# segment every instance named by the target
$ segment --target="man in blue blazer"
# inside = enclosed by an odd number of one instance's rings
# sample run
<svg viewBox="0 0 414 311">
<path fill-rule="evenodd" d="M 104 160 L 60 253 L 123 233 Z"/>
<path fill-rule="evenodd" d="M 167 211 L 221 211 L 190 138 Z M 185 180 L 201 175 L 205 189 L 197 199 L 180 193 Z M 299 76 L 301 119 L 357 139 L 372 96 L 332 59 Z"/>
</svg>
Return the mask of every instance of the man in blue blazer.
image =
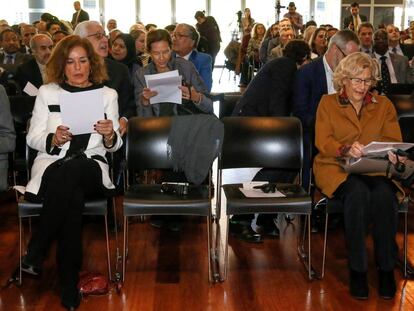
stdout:
<svg viewBox="0 0 414 311">
<path fill-rule="evenodd" d="M 293 114 L 301 120 L 304 132 L 304 156 L 303 179 L 303 186 L 306 188 L 309 184 L 309 172 L 311 165 L 311 141 L 313 140 L 314 126 L 317 108 L 322 95 L 335 93 L 333 85 L 332 76 L 335 69 L 341 60 L 349 54 L 359 51 L 359 40 L 356 34 L 350 30 L 341 30 L 332 37 L 325 55 L 302 67 L 297 71 L 294 90 L 294 97 Z"/>
<path fill-rule="evenodd" d="M 193 63 L 204 82 L 209 92 L 211 91 L 212 85 L 212 61 L 211 56 L 205 53 L 199 52 L 196 50 L 199 40 L 200 36 L 196 29 L 192 26 L 187 24 L 182 23 L 177 25 L 175 29 L 172 37 L 173 41 L 173 50 L 176 54 L 177 57 L 181 57 Z"/>
</svg>

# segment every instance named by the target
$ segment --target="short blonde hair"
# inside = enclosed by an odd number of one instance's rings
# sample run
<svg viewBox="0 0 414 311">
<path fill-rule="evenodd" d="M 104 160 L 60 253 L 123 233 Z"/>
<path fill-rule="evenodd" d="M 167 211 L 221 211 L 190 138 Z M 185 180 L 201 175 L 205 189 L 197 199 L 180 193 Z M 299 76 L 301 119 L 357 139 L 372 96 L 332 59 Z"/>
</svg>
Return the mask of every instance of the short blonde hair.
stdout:
<svg viewBox="0 0 414 311">
<path fill-rule="evenodd" d="M 357 52 L 349 55 L 340 61 L 333 75 L 333 81 L 335 90 L 338 92 L 342 90 L 344 85 L 344 79 L 354 77 L 362 73 L 362 71 L 368 68 L 371 70 L 371 77 L 373 81 L 372 86 L 375 86 L 378 80 L 380 80 L 380 74 L 379 65 L 377 61 L 366 53 L 361 52 Z"/>
</svg>

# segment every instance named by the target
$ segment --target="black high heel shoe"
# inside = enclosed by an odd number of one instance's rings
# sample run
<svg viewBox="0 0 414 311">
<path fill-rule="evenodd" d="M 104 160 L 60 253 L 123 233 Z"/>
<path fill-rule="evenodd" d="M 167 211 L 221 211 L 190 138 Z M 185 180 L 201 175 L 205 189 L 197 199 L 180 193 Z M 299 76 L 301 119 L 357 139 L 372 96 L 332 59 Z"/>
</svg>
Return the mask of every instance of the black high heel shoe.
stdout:
<svg viewBox="0 0 414 311">
<path fill-rule="evenodd" d="M 75 310 L 79 307 L 81 300 L 82 296 L 77 288 L 69 290 L 70 289 L 63 289 L 61 295 L 61 302 L 62 306 L 68 310 Z"/>
</svg>

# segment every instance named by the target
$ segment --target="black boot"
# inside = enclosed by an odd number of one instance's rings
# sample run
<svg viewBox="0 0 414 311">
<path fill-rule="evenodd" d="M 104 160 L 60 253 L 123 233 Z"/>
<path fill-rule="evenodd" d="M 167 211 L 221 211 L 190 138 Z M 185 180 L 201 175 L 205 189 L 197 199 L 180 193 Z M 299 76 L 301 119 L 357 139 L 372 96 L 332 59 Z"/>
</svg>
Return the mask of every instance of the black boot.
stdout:
<svg viewBox="0 0 414 311">
<path fill-rule="evenodd" d="M 68 310 L 75 310 L 79 307 L 81 300 L 81 296 L 79 291 L 76 286 L 72 287 L 67 286 L 63 287 L 62 286 L 61 295 L 61 302 L 62 306 L 66 308 Z"/>
<path fill-rule="evenodd" d="M 229 231 L 230 235 L 240 240 L 251 243 L 260 243 L 262 242 L 262 238 L 261 234 L 256 233 L 251 227 L 251 225 L 252 224 L 239 221 L 230 220 L 229 225 Z"/>
<path fill-rule="evenodd" d="M 394 272 L 393 270 L 389 271 L 378 270 L 378 279 L 379 281 L 378 286 L 378 290 L 379 296 L 383 298 L 384 299 L 391 299 L 395 296 L 396 290 L 396 285 L 394 276 Z"/>
<path fill-rule="evenodd" d="M 367 282 L 367 273 L 365 272 L 359 272 L 352 270 L 350 270 L 350 283 L 349 287 L 350 289 L 350 293 L 353 297 L 357 299 L 364 300 L 368 298 L 369 290 Z"/>
</svg>

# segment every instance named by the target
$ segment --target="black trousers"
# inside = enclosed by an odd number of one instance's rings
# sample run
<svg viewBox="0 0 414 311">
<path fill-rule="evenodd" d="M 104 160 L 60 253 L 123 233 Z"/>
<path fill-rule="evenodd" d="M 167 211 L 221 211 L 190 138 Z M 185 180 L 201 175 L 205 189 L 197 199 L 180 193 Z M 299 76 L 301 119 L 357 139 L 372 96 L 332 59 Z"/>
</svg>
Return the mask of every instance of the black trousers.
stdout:
<svg viewBox="0 0 414 311">
<path fill-rule="evenodd" d="M 349 265 L 350 269 L 360 272 L 367 272 L 367 254 L 365 242 L 365 238 L 369 231 L 370 224 L 372 224 L 372 229 L 375 252 L 375 256 L 378 269 L 386 271 L 394 270 L 398 249 L 395 241 L 395 237 L 397 229 L 398 213 L 398 204 L 395 192 L 395 187 L 390 180 L 385 177 L 377 176 L 356 175 L 350 174 L 346 181 L 342 183 L 334 193 L 334 197 L 340 199 L 344 206 L 345 239 L 347 244 Z"/>
<path fill-rule="evenodd" d="M 102 174 L 99 166 L 94 160 L 83 157 L 58 164 L 54 163 L 47 168 L 43 176 L 42 183 L 39 193 L 40 199 L 43 199 L 43 206 L 39 224 L 29 244 L 27 258 L 30 263 L 40 266 L 48 252 L 52 241 L 56 238 L 58 243 L 57 252 L 58 273 L 62 289 L 71 288 L 77 285 L 82 261 L 82 213 L 84 206 L 85 198 L 92 198 L 103 197 Z"/>
</svg>

